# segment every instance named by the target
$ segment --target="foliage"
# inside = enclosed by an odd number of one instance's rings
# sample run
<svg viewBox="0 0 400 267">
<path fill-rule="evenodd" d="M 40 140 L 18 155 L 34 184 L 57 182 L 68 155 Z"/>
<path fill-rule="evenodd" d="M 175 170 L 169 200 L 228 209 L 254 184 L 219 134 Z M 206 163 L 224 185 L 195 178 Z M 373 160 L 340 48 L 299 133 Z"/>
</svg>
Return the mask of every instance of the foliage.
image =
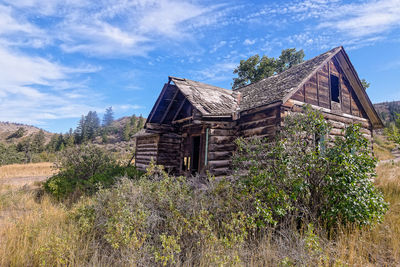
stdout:
<svg viewBox="0 0 400 267">
<path fill-rule="evenodd" d="M 79 122 L 78 126 L 75 131 L 75 139 L 78 144 L 84 143 L 90 140 L 94 140 L 100 127 L 100 121 L 96 111 L 89 111 L 87 115 L 86 116 L 82 116 Z"/>
<path fill-rule="evenodd" d="M 7 141 L 9 139 L 16 138 L 20 138 L 24 136 L 26 132 L 26 130 L 22 127 L 20 127 L 16 130 L 18 131 L 16 131 L 7 137 Z"/>
<path fill-rule="evenodd" d="M 264 55 L 261 57 L 257 54 L 248 58 L 247 60 L 241 60 L 239 66 L 235 69 L 233 73 L 238 75 L 238 77 L 233 79 L 234 81 L 232 89 L 239 88 L 246 85 L 250 83 L 256 82 L 273 75 L 284 71 L 304 61 L 304 51 L 302 50 L 298 51 L 294 48 L 282 50 L 281 55 L 276 59 L 272 57 L 270 59 L 268 56 Z"/>
<path fill-rule="evenodd" d="M 0 143 L 0 166 L 9 164 L 18 163 L 24 162 L 25 157 L 24 153 L 20 152 L 17 150 L 17 146 L 12 144 L 11 145 L 7 145 L 3 144 Z"/>
<path fill-rule="evenodd" d="M 134 178 L 140 176 L 140 173 L 133 167 L 126 168 L 119 165 L 117 163 L 105 150 L 93 145 L 80 145 L 82 146 L 66 149 L 60 154 L 55 164 L 55 168 L 58 169 L 58 173 L 48 179 L 44 185 L 45 190 L 54 196 L 58 199 L 65 199 L 73 194 L 77 195 L 86 194 L 91 194 L 97 191 L 99 186 L 107 187 L 114 183 L 116 177 L 124 175 Z"/>
<path fill-rule="evenodd" d="M 111 106 L 107 108 L 103 117 L 103 119 L 102 123 L 103 127 L 107 127 L 111 125 L 114 120 L 114 114 Z"/>
<path fill-rule="evenodd" d="M 92 203 L 78 208 L 72 213 L 72 217 L 80 224 L 88 236 L 95 235 L 99 243 L 106 244 L 104 251 L 112 250 L 119 255 L 127 254 L 134 255 L 147 255 L 147 262 L 142 265 L 174 265 L 189 253 L 196 255 L 197 261 L 205 257 L 212 265 L 230 265 L 239 263 L 239 256 L 227 253 L 242 246 L 254 227 L 251 219 L 239 209 L 241 202 L 233 197 L 233 192 L 229 182 L 225 181 L 211 181 L 206 190 L 200 190 L 194 186 L 197 180 L 188 180 L 183 177 L 172 177 L 167 175 L 161 167 L 152 165 L 144 177 L 140 180 L 122 179 L 111 188 L 98 191 Z"/>
<path fill-rule="evenodd" d="M 368 80 L 365 79 L 361 79 L 361 82 L 364 89 L 366 90 L 370 87 L 370 83 L 366 81 Z"/>
<path fill-rule="evenodd" d="M 395 121 L 389 124 L 385 129 L 385 133 L 391 141 L 395 142 L 396 144 L 400 145 L 400 113 L 396 113 L 396 117 Z"/>
<path fill-rule="evenodd" d="M 235 167 L 245 196 L 251 200 L 253 204 L 252 213 L 258 225 L 263 227 L 269 224 L 273 225 L 286 223 L 293 218 L 298 221 L 322 222 L 331 227 L 343 224 L 367 225 L 381 220 L 387 208 L 381 193 L 376 190 L 371 181 L 375 174 L 376 160 L 372 157 L 368 141 L 361 135 L 359 125 L 351 125 L 345 130 L 343 138 L 338 137 L 333 140 L 326 138 L 331 128 L 321 114 L 306 106 L 303 114 L 296 114 L 285 118 L 285 123 L 275 140 L 270 140 L 255 138 L 249 140 L 241 139 L 237 140 L 238 152 L 234 159 Z"/>
</svg>

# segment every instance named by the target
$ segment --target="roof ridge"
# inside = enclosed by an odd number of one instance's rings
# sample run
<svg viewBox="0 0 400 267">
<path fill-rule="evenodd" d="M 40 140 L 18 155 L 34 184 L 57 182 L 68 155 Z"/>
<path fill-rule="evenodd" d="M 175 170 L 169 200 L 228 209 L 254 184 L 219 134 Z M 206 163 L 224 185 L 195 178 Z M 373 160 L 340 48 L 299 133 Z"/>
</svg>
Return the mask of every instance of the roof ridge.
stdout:
<svg viewBox="0 0 400 267">
<path fill-rule="evenodd" d="M 277 73 L 273 75 L 260 80 L 256 82 L 251 83 L 236 89 L 233 89 L 233 91 L 237 91 L 239 90 L 258 83 L 269 79 L 271 78 L 275 78 L 286 73 L 288 71 L 296 67 L 296 68 L 301 66 L 304 65 L 304 64 L 324 55 L 338 49 L 338 51 L 343 48 L 342 46 L 338 46 L 314 57 L 310 59 L 306 60 L 279 73 Z"/>
</svg>

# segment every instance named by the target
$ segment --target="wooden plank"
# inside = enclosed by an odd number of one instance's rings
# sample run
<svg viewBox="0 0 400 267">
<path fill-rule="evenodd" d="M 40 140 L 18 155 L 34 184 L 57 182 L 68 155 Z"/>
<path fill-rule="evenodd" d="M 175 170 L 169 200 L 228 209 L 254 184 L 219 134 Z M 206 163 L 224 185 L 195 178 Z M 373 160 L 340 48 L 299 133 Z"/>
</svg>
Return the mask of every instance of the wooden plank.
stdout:
<svg viewBox="0 0 400 267">
<path fill-rule="evenodd" d="M 276 131 L 277 127 L 275 125 L 271 125 L 269 126 L 265 126 L 257 128 L 246 130 L 241 133 L 243 133 L 243 137 L 257 136 L 262 135 L 267 135 L 271 134 L 272 135 L 276 133 Z"/>
<path fill-rule="evenodd" d="M 262 112 L 254 113 L 250 115 L 240 117 L 240 124 L 242 124 L 248 122 L 256 121 L 264 118 L 268 118 L 270 117 L 277 116 L 278 113 L 280 109 L 275 107 L 276 108 L 269 109 Z"/>
<path fill-rule="evenodd" d="M 176 90 L 169 104 L 168 105 L 168 106 L 161 119 L 160 123 L 161 125 L 164 121 L 172 106 L 179 92 L 180 91 L 178 87 L 176 87 Z"/>
<path fill-rule="evenodd" d="M 223 160 L 230 159 L 232 156 L 232 151 L 220 151 L 218 152 L 209 152 L 208 159 L 209 161 L 216 160 Z"/>
<path fill-rule="evenodd" d="M 214 168 L 226 167 L 231 165 L 231 161 L 230 159 L 228 160 L 211 160 L 208 162 L 209 166 L 211 169 Z"/>
<path fill-rule="evenodd" d="M 170 80 L 169 82 L 165 84 L 155 104 L 150 114 L 151 114 L 151 115 L 147 122 L 151 122 L 151 121 L 154 116 L 154 114 L 155 114 L 158 107 L 170 83 Z"/>
<path fill-rule="evenodd" d="M 241 131 L 249 129 L 263 127 L 261 126 L 276 125 L 278 122 L 278 118 L 275 114 L 275 116 L 269 117 L 264 119 L 253 121 L 246 123 L 241 124 L 240 127 Z"/>
<path fill-rule="evenodd" d="M 232 143 L 224 144 L 214 144 L 216 143 L 209 144 L 209 152 L 220 151 L 234 151 L 236 149 L 236 145 L 235 144 L 231 142 Z"/>
<path fill-rule="evenodd" d="M 186 101 L 186 97 L 185 97 L 179 106 L 177 111 L 172 120 L 172 122 L 175 121 L 181 111 L 187 100 Z"/>
<path fill-rule="evenodd" d="M 236 131 L 232 129 L 210 129 L 209 132 L 210 136 L 215 135 L 232 136 L 234 136 L 236 133 Z"/>
</svg>

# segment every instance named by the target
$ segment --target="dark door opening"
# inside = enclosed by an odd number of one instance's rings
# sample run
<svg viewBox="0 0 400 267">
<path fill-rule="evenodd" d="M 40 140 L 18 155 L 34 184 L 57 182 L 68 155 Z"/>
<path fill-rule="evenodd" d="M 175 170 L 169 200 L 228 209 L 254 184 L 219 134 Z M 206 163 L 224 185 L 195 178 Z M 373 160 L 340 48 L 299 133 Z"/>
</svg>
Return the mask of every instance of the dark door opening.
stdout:
<svg viewBox="0 0 400 267">
<path fill-rule="evenodd" d="M 193 145 L 192 160 L 193 158 L 192 164 L 192 168 L 191 170 L 192 174 L 199 172 L 199 168 L 200 150 L 200 136 L 194 136 L 193 139 Z"/>
</svg>

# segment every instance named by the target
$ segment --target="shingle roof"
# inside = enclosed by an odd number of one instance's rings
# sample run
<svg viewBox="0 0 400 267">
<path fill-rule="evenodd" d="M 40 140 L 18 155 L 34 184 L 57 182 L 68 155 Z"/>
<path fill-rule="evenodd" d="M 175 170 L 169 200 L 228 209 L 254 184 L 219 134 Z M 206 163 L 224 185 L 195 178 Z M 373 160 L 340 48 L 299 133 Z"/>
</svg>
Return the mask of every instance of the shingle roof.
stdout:
<svg viewBox="0 0 400 267">
<path fill-rule="evenodd" d="M 229 115 L 236 111 L 238 106 L 237 101 L 237 92 L 191 80 L 173 77 L 169 77 L 175 84 L 180 90 L 184 96 L 188 99 L 190 103 L 204 115 Z"/>
<path fill-rule="evenodd" d="M 312 59 L 308 60 L 289 69 L 279 74 L 266 78 L 262 80 L 240 88 L 235 90 L 235 92 L 240 92 L 241 94 L 240 110 L 242 111 L 283 100 L 286 96 L 296 90 L 303 81 L 319 67 L 320 67 L 322 63 L 332 57 L 341 50 L 341 47 L 337 47 Z"/>
</svg>

